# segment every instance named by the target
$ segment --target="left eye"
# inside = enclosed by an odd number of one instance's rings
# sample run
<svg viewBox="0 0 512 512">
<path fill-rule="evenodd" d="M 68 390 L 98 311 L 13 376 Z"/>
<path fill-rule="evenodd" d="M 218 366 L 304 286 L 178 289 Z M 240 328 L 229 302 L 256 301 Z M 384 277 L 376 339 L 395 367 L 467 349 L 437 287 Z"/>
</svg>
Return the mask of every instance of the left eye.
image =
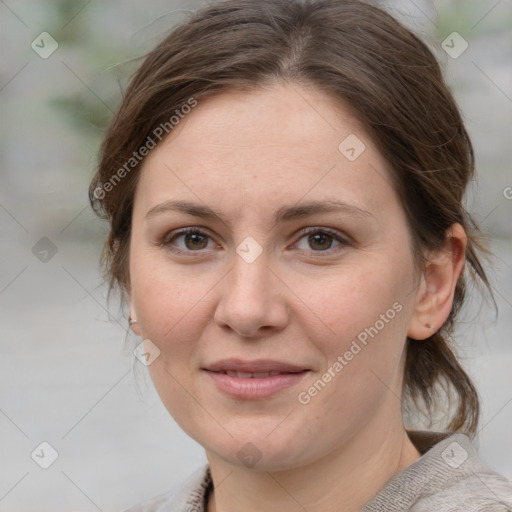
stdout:
<svg viewBox="0 0 512 512">
<path fill-rule="evenodd" d="M 317 230 L 310 230 L 306 232 L 301 232 L 304 234 L 297 243 L 297 248 L 304 250 L 312 250 L 316 252 L 326 251 L 333 248 L 333 242 L 338 243 L 334 247 L 348 243 L 338 235 L 325 230 L 315 229 Z M 300 246 L 303 239 L 308 247 Z"/>
</svg>

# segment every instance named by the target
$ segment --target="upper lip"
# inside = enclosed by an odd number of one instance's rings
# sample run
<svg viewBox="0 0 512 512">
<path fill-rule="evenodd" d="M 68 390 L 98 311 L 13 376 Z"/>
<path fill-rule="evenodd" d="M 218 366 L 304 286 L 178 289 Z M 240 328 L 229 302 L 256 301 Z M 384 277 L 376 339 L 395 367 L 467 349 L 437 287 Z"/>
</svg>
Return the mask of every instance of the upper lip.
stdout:
<svg viewBox="0 0 512 512">
<path fill-rule="evenodd" d="M 234 371 L 253 373 L 280 372 L 285 373 L 295 373 L 307 370 L 307 368 L 283 362 L 272 360 L 264 360 L 246 361 L 235 358 L 228 359 L 223 359 L 208 365 L 204 369 L 215 372 Z"/>
</svg>

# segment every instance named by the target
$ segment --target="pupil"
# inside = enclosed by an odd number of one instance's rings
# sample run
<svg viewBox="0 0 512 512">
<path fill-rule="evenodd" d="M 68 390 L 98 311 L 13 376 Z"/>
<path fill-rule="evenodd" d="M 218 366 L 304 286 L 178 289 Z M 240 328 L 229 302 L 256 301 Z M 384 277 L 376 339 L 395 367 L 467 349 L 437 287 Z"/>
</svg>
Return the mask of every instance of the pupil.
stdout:
<svg viewBox="0 0 512 512">
<path fill-rule="evenodd" d="M 317 233 L 313 235 L 310 235 L 309 240 L 311 245 L 311 241 L 312 243 L 312 248 L 315 244 L 319 243 L 320 246 L 324 244 L 325 244 L 326 240 L 328 243 L 331 238 L 331 236 L 323 233 Z M 329 249 L 330 244 L 329 242 L 327 246 L 328 247 L 320 247 L 321 250 L 324 250 Z M 315 248 L 319 248 L 318 246 Z"/>
<path fill-rule="evenodd" d="M 204 248 L 207 245 L 204 243 L 206 239 L 207 238 L 202 235 L 197 233 L 190 233 L 186 235 L 186 244 L 189 249 L 191 248 L 200 249 Z M 203 243 L 201 246 L 201 238 Z M 187 243 L 189 242 L 193 242 L 191 244 Z"/>
</svg>

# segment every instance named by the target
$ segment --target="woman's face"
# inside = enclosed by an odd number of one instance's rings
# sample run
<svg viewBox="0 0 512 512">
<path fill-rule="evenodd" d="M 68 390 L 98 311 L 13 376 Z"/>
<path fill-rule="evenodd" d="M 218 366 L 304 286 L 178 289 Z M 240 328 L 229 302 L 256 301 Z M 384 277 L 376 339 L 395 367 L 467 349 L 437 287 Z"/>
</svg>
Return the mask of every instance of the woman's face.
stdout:
<svg viewBox="0 0 512 512">
<path fill-rule="evenodd" d="M 400 398 L 406 335 L 415 315 L 415 275 L 406 218 L 393 189 L 385 162 L 358 122 L 325 94 L 296 84 L 251 92 L 227 92 L 202 100 L 146 158 L 135 197 L 130 251 L 131 309 L 151 357 L 150 373 L 163 403 L 179 425 L 209 453 L 235 464 L 255 464 L 268 471 L 308 464 L 344 447 L 358 432 L 401 427 Z"/>
</svg>

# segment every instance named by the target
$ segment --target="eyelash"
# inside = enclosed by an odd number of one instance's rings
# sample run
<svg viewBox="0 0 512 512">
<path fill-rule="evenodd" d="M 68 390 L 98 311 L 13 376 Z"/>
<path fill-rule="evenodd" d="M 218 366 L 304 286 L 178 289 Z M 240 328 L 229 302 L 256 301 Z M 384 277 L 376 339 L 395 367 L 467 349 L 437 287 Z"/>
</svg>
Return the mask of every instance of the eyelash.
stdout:
<svg viewBox="0 0 512 512">
<path fill-rule="evenodd" d="M 333 248 L 318 251 L 310 250 L 309 252 L 317 256 L 324 253 L 328 255 L 332 255 L 333 250 L 339 249 L 352 244 L 351 243 L 348 238 L 341 236 L 338 232 L 325 228 L 303 228 L 297 233 L 298 239 L 294 244 L 295 245 L 305 236 L 317 234 L 324 234 L 330 236 L 335 241 L 339 242 L 339 244 Z M 213 238 L 209 234 L 196 227 L 187 227 L 168 234 L 160 244 L 172 252 L 178 254 L 185 254 L 189 255 L 195 253 L 200 253 L 204 250 L 196 250 L 198 251 L 180 249 L 173 246 L 171 243 L 181 236 L 193 233 L 208 237 L 209 239 Z"/>
</svg>

